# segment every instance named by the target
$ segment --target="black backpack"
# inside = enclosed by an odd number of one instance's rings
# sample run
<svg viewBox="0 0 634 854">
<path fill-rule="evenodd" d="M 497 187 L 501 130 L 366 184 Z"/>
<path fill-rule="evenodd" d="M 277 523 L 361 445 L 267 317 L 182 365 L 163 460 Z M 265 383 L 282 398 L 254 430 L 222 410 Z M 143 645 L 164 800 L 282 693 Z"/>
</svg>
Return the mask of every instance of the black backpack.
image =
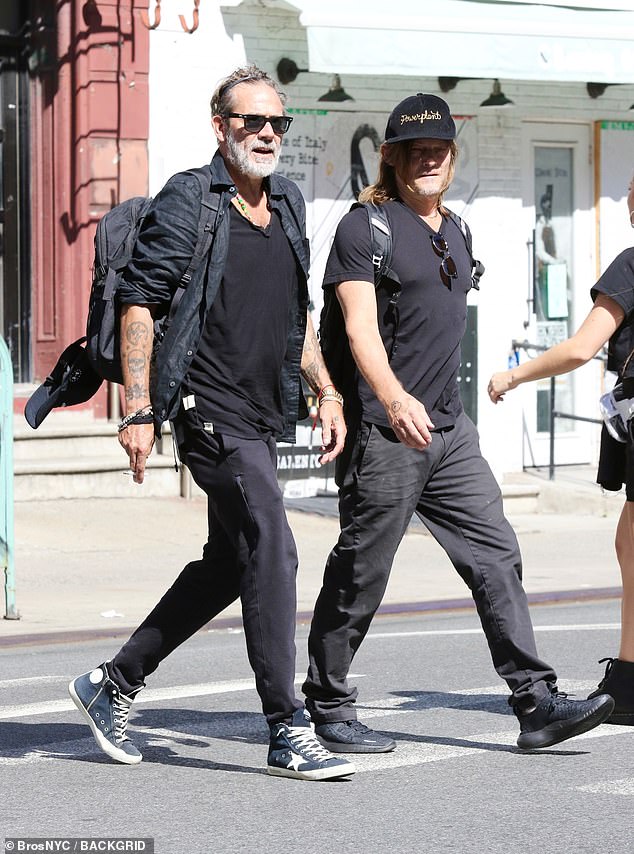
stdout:
<svg viewBox="0 0 634 854">
<path fill-rule="evenodd" d="M 321 350 L 332 381 L 346 400 L 352 391 L 356 368 L 350 349 L 341 306 L 335 292 L 335 286 L 330 284 L 323 287 L 324 303 L 320 314 L 319 337 Z M 372 244 L 372 256 L 375 288 L 386 287 L 390 294 L 388 309 L 392 323 L 392 342 L 387 357 L 391 360 L 398 346 L 398 301 L 401 291 L 401 282 L 391 266 L 392 258 L 392 237 L 389 223 L 383 206 L 372 203 L 357 203 L 350 208 L 364 207 L 367 211 Z M 462 218 L 445 208 L 445 212 L 458 226 L 464 238 L 471 261 L 472 273 L 472 287 L 479 290 L 479 280 L 484 272 L 484 265 L 473 257 L 471 232 Z"/>
<path fill-rule="evenodd" d="M 117 296 L 124 270 L 132 256 L 135 242 L 152 200 L 145 197 L 136 197 L 125 201 L 114 207 L 101 218 L 95 236 L 95 254 L 86 330 L 86 335 L 66 348 L 49 375 L 30 397 L 25 407 L 25 419 L 35 430 L 53 408 L 71 406 L 89 400 L 98 390 L 104 379 L 113 382 L 122 383 L 119 343 L 120 339 L 120 308 Z M 219 206 L 219 193 L 210 191 L 208 166 L 187 172 L 197 177 L 201 187 L 202 197 L 196 245 L 188 267 L 179 282 L 167 313 L 154 322 L 154 354 L 161 343 L 176 313 L 185 289 L 211 248 L 215 232 Z"/>
<path fill-rule="evenodd" d="M 104 215 L 98 223 L 95 239 L 95 251 L 92 286 L 90 291 L 86 333 L 86 348 L 89 360 L 98 375 L 111 382 L 123 383 L 120 359 L 120 314 L 117 294 L 125 268 L 132 257 L 135 242 L 152 200 L 144 197 L 135 197 L 117 205 Z M 188 268 L 181 278 L 171 303 L 169 313 L 155 323 L 155 341 L 160 342 L 174 317 L 184 290 L 210 249 L 215 229 L 215 216 L 218 210 L 217 195 L 209 190 L 209 178 L 205 170 L 191 170 L 190 174 L 195 174 L 201 184 L 202 198 L 196 247 Z"/>
</svg>

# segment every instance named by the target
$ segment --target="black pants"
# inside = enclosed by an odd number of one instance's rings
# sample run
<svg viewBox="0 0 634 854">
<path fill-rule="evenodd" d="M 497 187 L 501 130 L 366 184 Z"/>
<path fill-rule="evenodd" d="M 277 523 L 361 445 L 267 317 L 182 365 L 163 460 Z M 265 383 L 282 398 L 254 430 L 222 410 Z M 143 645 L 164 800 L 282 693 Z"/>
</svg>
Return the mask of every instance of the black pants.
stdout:
<svg viewBox="0 0 634 854">
<path fill-rule="evenodd" d="M 323 585 L 316 604 L 309 639 L 309 670 L 303 689 L 307 697 L 307 706 L 316 723 L 354 719 L 357 689 L 347 684 L 349 668 L 385 592 L 395 553 L 414 512 L 421 518 L 471 590 L 496 669 L 512 691 L 511 703 L 527 709 L 544 697 L 557 680 L 554 671 L 538 658 L 526 596 L 521 583 L 521 559 L 515 534 L 504 516 L 500 489 L 480 451 L 476 428 L 466 415 L 461 415 L 453 429 L 433 433 L 432 445 L 423 451 L 407 448 L 387 429 L 363 423 L 359 430 L 339 496 L 341 534 L 327 561 Z"/>
<path fill-rule="evenodd" d="M 271 724 L 288 718 L 303 704 L 296 699 L 294 687 L 295 667 L 296 582 L 297 556 L 294 540 L 288 524 L 276 475 L 276 450 L 274 440 L 247 440 L 211 434 L 204 430 L 194 409 L 180 417 L 177 429 L 182 456 L 197 484 L 207 493 L 209 534 L 201 560 L 188 563 L 171 587 L 109 665 L 110 675 L 126 694 L 138 689 L 166 656 L 240 596 L 248 657 L 256 677 L 256 685 L 267 721 Z"/>
</svg>

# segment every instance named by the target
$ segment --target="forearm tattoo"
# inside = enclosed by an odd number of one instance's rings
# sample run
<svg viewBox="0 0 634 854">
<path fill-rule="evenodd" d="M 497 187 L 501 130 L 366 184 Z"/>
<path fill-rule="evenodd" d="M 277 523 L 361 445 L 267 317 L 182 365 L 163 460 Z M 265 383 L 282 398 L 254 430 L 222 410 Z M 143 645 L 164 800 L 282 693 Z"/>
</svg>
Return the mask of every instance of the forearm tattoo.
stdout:
<svg viewBox="0 0 634 854">
<path fill-rule="evenodd" d="M 140 347 L 147 343 L 150 338 L 150 331 L 147 325 L 139 321 L 136 321 L 129 324 L 126 331 L 126 339 L 128 343 L 136 347 Z"/>
<path fill-rule="evenodd" d="M 317 392 L 321 389 L 320 378 L 321 374 L 325 369 L 325 365 L 316 334 L 311 324 L 307 329 L 303 349 L 301 370 L 304 377 L 313 391 Z"/>
<path fill-rule="evenodd" d="M 125 331 L 125 344 L 122 355 L 125 385 L 124 393 L 126 401 L 133 401 L 139 399 L 144 400 L 149 398 L 148 375 L 148 366 L 152 343 L 152 330 L 147 324 L 140 321 L 134 321 L 129 324 Z"/>
</svg>

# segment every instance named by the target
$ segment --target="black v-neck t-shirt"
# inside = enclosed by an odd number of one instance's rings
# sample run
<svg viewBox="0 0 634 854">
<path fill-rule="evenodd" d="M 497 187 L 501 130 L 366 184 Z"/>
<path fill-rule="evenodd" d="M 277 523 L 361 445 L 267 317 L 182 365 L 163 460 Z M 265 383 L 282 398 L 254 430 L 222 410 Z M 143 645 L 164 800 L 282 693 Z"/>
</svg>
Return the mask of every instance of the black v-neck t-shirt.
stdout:
<svg viewBox="0 0 634 854">
<path fill-rule="evenodd" d="M 254 225 L 230 205 L 230 243 L 224 275 L 217 295 L 208 313 L 198 349 L 184 382 L 184 395 L 194 394 L 196 408 L 204 421 L 212 423 L 214 432 L 248 439 L 279 435 L 283 428 L 281 373 L 287 347 L 289 326 L 298 289 L 297 262 L 276 210 L 272 210 L 270 224 L 265 229 Z"/>
<path fill-rule="evenodd" d="M 390 363 L 391 368 L 407 392 L 423 403 L 436 429 L 452 426 L 462 409 L 457 380 L 460 364 L 460 344 L 466 328 L 467 305 L 466 296 L 471 287 L 471 261 L 464 237 L 457 223 L 445 216 L 440 227 L 459 275 L 447 285 L 440 274 L 441 257 L 434 249 L 431 238 L 435 233 L 421 218 L 399 200 L 384 204 L 393 237 L 392 267 L 400 279 L 402 289 L 397 305 L 399 315 L 397 336 L 394 343 L 394 319 L 389 307 L 390 291 L 381 285 L 377 291 L 377 316 L 380 333 L 388 355 L 396 343 Z M 356 207 L 341 219 L 327 264 L 324 285 L 353 281 L 374 285 L 370 228 L 366 209 Z M 384 426 L 390 426 L 385 411 L 364 379 L 358 374 L 357 388 L 364 420 Z"/>
</svg>

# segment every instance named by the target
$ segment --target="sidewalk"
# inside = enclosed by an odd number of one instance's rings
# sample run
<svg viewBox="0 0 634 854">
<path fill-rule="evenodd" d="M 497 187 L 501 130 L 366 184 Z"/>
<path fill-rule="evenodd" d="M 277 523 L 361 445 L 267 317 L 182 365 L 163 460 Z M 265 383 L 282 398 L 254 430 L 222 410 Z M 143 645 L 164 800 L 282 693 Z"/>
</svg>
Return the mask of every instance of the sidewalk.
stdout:
<svg viewBox="0 0 634 854">
<path fill-rule="evenodd" d="M 145 617 L 187 561 L 198 559 L 206 534 L 206 504 L 204 499 L 138 498 L 21 502 L 15 505 L 15 598 L 20 620 L 0 620 L 0 646 L 46 639 L 68 640 L 87 633 L 96 636 L 125 636 Z M 616 516 L 578 516 L 568 512 L 511 516 L 524 555 L 524 583 L 531 602 L 611 596 L 619 596 L 620 578 L 613 547 Z M 382 608 L 383 613 L 469 606 L 470 594 L 444 553 L 416 519 L 401 544 Z M 339 531 L 334 498 L 288 500 L 288 515 L 299 549 L 298 602 L 299 621 L 308 621 L 320 587 L 324 563 Z M 240 626 L 240 605 L 236 602 L 211 625 L 217 627 Z"/>
</svg>

